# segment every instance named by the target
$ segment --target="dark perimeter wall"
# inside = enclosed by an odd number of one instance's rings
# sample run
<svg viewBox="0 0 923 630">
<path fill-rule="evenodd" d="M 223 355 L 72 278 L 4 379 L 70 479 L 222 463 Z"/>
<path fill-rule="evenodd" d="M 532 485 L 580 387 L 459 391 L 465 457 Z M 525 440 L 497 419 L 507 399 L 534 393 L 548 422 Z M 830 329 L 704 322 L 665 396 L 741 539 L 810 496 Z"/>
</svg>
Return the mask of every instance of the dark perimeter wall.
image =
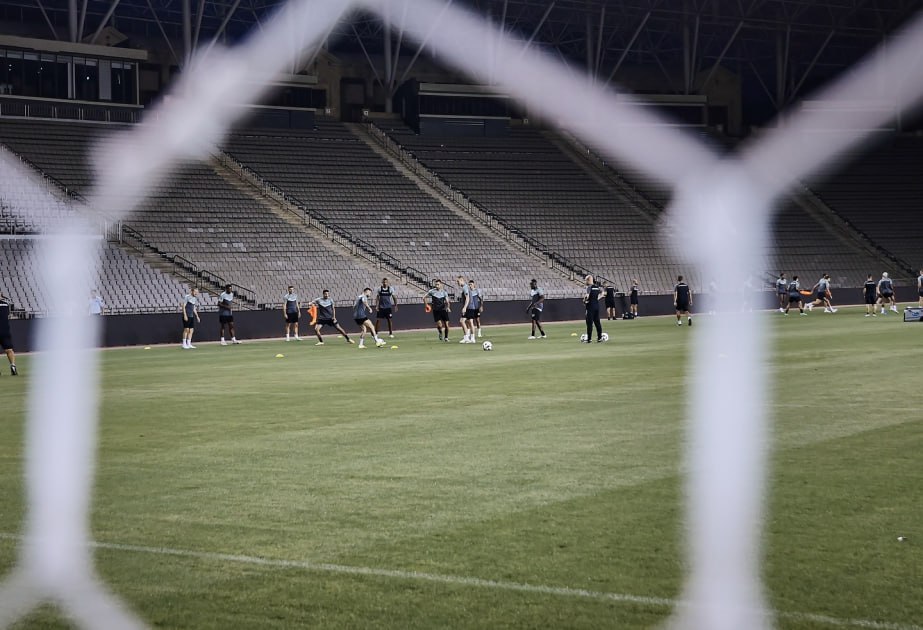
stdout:
<svg viewBox="0 0 923 630">
<path fill-rule="evenodd" d="M 103 346 L 108 347 L 179 343 L 182 325 L 181 314 L 123 315 L 103 316 L 104 330 Z M 278 338 L 284 336 L 282 311 L 240 311 L 235 313 L 236 332 L 239 339 Z M 521 323 L 525 331 L 529 329 L 528 300 L 516 301 L 486 302 L 483 320 L 484 326 Z M 424 311 L 422 303 L 411 303 L 400 306 L 393 320 L 394 330 L 426 329 L 434 326 L 432 316 Z M 542 320 L 549 322 L 579 320 L 584 319 L 585 309 L 581 299 L 546 300 Z M 10 321 L 16 351 L 27 352 L 34 348 L 34 332 L 39 319 Z M 639 311 L 642 316 L 666 315 L 673 313 L 672 295 L 641 295 Z M 194 341 L 217 341 L 219 337 L 218 313 L 202 313 L 201 323 L 196 326 Z M 776 295 L 767 291 L 753 294 L 752 304 L 753 308 L 773 308 L 778 306 Z M 861 289 L 841 289 L 837 290 L 835 303 L 854 304 L 859 302 Z M 337 312 L 339 322 L 347 332 L 357 331 L 350 307 L 338 307 Z M 916 303 L 917 298 L 915 287 L 897 287 L 899 301 Z M 307 316 L 303 315 L 300 324 L 300 335 L 309 337 L 314 335 Z M 694 307 L 694 312 L 707 311 L 707 296 L 701 296 Z M 456 328 L 460 314 L 457 306 L 453 309 L 451 325 Z M 619 314 L 627 307 L 627 298 L 619 298 L 617 304 Z"/>
</svg>

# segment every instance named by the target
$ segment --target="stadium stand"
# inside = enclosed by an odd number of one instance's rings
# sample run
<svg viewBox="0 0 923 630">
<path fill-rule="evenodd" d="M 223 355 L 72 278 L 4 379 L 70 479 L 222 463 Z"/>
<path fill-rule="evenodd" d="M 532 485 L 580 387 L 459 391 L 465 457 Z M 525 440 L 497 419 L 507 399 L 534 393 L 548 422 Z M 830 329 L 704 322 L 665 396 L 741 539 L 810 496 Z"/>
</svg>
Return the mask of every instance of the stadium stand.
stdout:
<svg viewBox="0 0 923 630">
<path fill-rule="evenodd" d="M 916 136 L 895 136 L 873 150 L 847 161 L 836 176 L 823 180 L 811 186 L 821 199 L 859 231 L 902 261 L 914 271 L 919 270 L 923 256 L 923 222 L 920 218 L 923 195 L 923 175 L 920 168 L 923 163 L 923 138 Z"/>
<path fill-rule="evenodd" d="M 127 223 L 159 250 L 179 254 L 199 267 L 241 286 L 251 289 L 257 302 L 271 305 L 280 303 L 287 284 L 294 284 L 303 295 L 317 293 L 326 286 L 341 303 L 350 302 L 362 287 L 375 282 L 386 274 L 328 243 L 320 236 L 293 225 L 273 211 L 267 203 L 230 184 L 209 165 L 190 164 L 182 167 L 176 175 L 158 188 Z M 92 183 L 87 158 L 92 142 L 110 126 L 21 121 L 0 121 L 0 140 L 69 190 L 84 194 Z M 399 297 L 417 296 L 417 291 L 395 282 L 395 291 Z"/>
<path fill-rule="evenodd" d="M 529 278 L 537 278 L 550 296 L 574 295 L 576 285 L 560 273 L 545 267 L 541 261 L 515 249 L 498 237 L 456 213 L 423 191 L 342 124 L 318 121 L 316 130 L 299 132 L 271 130 L 249 130 L 236 133 L 229 138 L 225 150 L 236 159 L 283 190 L 314 213 L 341 227 L 385 252 L 433 277 L 449 279 L 459 274 L 476 278 L 484 293 L 492 298 L 520 298 L 525 292 Z"/>
<path fill-rule="evenodd" d="M 453 186 L 467 193 L 483 208 L 517 226 L 525 233 L 559 250 L 567 257 L 625 286 L 631 277 L 638 277 L 646 291 L 670 292 L 676 275 L 685 271 L 681 259 L 662 247 L 657 228 L 657 220 L 669 201 L 670 192 L 629 170 L 616 171 L 658 214 L 652 217 L 615 186 L 606 185 L 564 152 L 550 134 L 530 128 L 512 127 L 508 137 L 485 138 L 421 136 L 402 123 L 390 120 L 380 125 L 396 140 Z M 846 243 L 791 199 L 776 214 L 773 233 L 774 249 L 766 253 L 764 269 L 756 270 L 757 282 L 767 282 L 779 268 L 811 280 L 829 272 L 837 285 L 859 286 L 869 269 L 878 269 L 883 263 L 872 254 Z M 702 279 L 693 280 L 702 287 Z"/>
</svg>

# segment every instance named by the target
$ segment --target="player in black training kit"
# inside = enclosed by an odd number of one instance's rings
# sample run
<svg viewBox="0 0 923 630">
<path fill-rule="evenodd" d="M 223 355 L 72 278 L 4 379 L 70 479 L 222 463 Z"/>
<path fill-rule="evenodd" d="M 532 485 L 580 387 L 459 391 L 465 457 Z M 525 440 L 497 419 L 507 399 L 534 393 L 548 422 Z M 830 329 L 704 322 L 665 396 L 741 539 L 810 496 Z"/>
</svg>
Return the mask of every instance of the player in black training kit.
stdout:
<svg viewBox="0 0 923 630">
<path fill-rule="evenodd" d="M 430 308 L 434 321 L 436 324 L 440 341 L 448 342 L 450 325 L 449 323 L 450 305 L 448 293 L 444 290 L 442 281 L 437 278 L 434 282 L 434 287 L 427 292 L 423 298 L 424 305 Z"/>
<path fill-rule="evenodd" d="M 635 318 L 639 317 L 638 307 L 639 301 L 639 279 L 632 279 L 632 284 L 630 288 L 629 302 L 630 304 L 630 313 Z"/>
<path fill-rule="evenodd" d="M 599 301 L 603 294 L 602 288 L 597 285 L 592 275 L 588 275 L 585 279 L 586 288 L 583 299 L 586 307 L 586 338 L 585 343 L 590 343 L 594 326 L 597 334 L 597 342 L 602 342 L 602 332 L 599 307 Z"/>
<path fill-rule="evenodd" d="M 919 300 L 919 306 L 923 308 L 923 269 L 919 270 L 919 275 L 917 279 L 918 294 Z"/>
<path fill-rule="evenodd" d="M 692 324 L 692 317 L 690 311 L 692 303 L 692 291 L 684 280 L 682 275 L 679 275 L 674 290 L 674 303 L 676 311 L 677 325 L 682 325 L 681 317 L 684 313 L 687 317 L 687 322 L 690 327 Z"/>
<path fill-rule="evenodd" d="M 868 274 L 867 279 L 864 284 L 863 291 L 864 302 L 866 306 L 866 312 L 865 317 L 876 317 L 877 289 L 877 283 L 873 278 L 873 274 Z"/>
<path fill-rule="evenodd" d="M 12 309 L 12 302 L 0 293 L 0 347 L 5 353 L 8 359 L 10 366 L 10 373 L 14 376 L 18 375 L 18 371 L 15 362 L 15 354 L 9 321 L 10 313 Z"/>
<path fill-rule="evenodd" d="M 788 285 L 788 301 L 784 313 L 787 316 L 791 306 L 796 304 L 799 309 L 801 315 L 805 317 L 803 298 L 802 294 L 800 292 L 800 284 L 798 275 L 794 275 L 791 281 Z"/>
<path fill-rule="evenodd" d="M 605 297 L 605 305 L 607 316 L 607 320 L 617 319 L 615 297 L 616 290 L 611 283 L 606 283 L 604 291 Z"/>
<path fill-rule="evenodd" d="M 387 321 L 389 337 L 393 338 L 392 315 L 398 311 L 397 300 L 387 278 L 383 278 L 381 286 L 378 291 L 377 295 L 375 328 L 381 333 L 381 328 L 380 323 L 382 319 Z"/>
<path fill-rule="evenodd" d="M 530 300 L 529 304 L 525 309 L 530 315 L 532 327 L 531 334 L 528 339 L 532 340 L 536 338 L 535 333 L 537 328 L 540 333 L 540 338 L 545 340 L 546 336 L 540 321 L 544 305 L 545 298 L 545 294 L 539 287 L 536 279 L 530 280 Z"/>
</svg>

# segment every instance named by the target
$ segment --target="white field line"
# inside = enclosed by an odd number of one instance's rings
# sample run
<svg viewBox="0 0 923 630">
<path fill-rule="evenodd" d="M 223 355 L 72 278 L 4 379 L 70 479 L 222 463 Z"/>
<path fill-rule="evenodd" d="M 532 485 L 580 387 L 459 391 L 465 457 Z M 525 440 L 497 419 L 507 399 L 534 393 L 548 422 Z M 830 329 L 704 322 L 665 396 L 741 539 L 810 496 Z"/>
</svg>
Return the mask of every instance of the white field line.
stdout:
<svg viewBox="0 0 923 630">
<path fill-rule="evenodd" d="M 89 546 L 97 549 L 186 558 L 286 569 L 298 569 L 310 572 L 360 576 L 435 583 L 457 586 L 480 588 L 571 598 L 577 598 L 633 604 L 655 608 L 671 609 L 685 604 L 677 599 L 597 591 L 583 589 L 491 580 L 481 578 L 422 572 L 293 560 L 277 559 L 254 556 L 105 542 L 90 542 Z M 921 626 L 915 625 L 862 619 L 840 618 L 811 613 L 775 611 L 774 615 L 778 618 L 839 628 L 859 628 L 869 630 L 923 630 Z M 23 537 L 17 534 L 0 533 L 0 540 L 22 541 Z"/>
</svg>

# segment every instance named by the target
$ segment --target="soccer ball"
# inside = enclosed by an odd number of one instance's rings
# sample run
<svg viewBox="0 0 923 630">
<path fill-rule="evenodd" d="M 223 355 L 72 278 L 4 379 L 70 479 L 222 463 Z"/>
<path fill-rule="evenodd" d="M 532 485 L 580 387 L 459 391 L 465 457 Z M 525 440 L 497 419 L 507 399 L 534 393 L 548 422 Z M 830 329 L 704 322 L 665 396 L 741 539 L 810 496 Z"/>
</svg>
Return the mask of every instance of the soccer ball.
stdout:
<svg viewBox="0 0 923 630">
<path fill-rule="evenodd" d="M 493 347 L 491 342 L 489 341 L 484 341 L 482 345 L 483 350 L 486 351 L 491 351 Z"/>
<path fill-rule="evenodd" d="M 582 342 L 586 342 L 588 339 L 587 333 L 586 335 L 585 333 L 580 335 L 580 341 Z"/>
<path fill-rule="evenodd" d="M 604 333 L 606 332 L 602 333 L 601 338 L 603 342 L 607 342 L 609 340 L 609 336 L 608 333 Z"/>
</svg>

